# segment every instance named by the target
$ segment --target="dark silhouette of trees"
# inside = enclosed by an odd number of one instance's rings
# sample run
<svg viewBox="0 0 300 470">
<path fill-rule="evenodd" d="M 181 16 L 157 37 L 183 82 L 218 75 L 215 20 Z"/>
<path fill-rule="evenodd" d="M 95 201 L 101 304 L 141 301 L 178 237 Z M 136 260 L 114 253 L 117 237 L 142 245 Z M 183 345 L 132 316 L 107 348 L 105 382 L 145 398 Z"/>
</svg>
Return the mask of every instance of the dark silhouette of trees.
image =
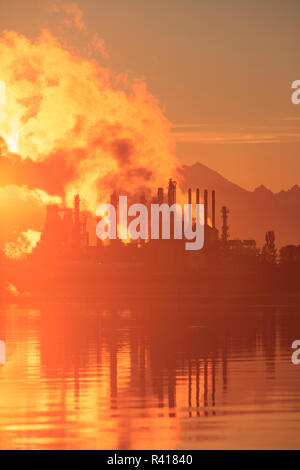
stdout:
<svg viewBox="0 0 300 470">
<path fill-rule="evenodd" d="M 284 265 L 293 266 L 300 266 L 300 245 L 297 246 L 293 245 L 286 245 L 288 246 L 284 246 L 280 249 L 279 256 L 279 260 L 280 264 Z"/>
<path fill-rule="evenodd" d="M 262 250 L 261 256 L 262 256 L 263 261 L 269 264 L 275 264 L 277 259 L 277 251 L 275 245 L 275 233 L 273 230 L 267 232 L 265 238 L 266 242 L 263 247 Z"/>
</svg>

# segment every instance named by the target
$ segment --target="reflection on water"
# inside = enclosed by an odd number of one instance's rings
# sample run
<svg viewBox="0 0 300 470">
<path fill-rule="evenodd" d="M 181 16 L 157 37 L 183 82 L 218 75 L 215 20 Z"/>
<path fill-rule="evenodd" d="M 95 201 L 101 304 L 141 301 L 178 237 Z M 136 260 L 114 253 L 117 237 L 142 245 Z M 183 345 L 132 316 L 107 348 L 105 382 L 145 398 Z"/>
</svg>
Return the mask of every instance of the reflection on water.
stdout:
<svg viewBox="0 0 300 470">
<path fill-rule="evenodd" d="M 170 305 L 161 301 L 147 305 L 133 305 L 49 304 L 34 308 L 11 306 L 0 309 L 0 338 L 7 343 L 7 364 L 0 368 L 0 449 L 25 449 L 38 448 L 46 449 L 97 448 L 101 449 L 286 448 L 300 448 L 300 367 L 291 363 L 291 341 L 300 338 L 299 308 L 294 306 L 195 306 Z"/>
</svg>

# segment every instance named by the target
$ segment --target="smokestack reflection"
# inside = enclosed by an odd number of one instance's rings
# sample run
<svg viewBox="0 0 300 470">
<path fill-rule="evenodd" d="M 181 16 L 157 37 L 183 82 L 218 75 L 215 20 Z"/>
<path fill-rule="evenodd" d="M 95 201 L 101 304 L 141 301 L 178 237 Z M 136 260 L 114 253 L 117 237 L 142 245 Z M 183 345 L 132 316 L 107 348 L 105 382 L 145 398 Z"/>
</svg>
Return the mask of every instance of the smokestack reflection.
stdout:
<svg viewBox="0 0 300 470">
<path fill-rule="evenodd" d="M 86 406 L 90 407 L 89 418 L 104 426 L 109 418 L 117 442 L 134 447 L 134 436 L 130 430 L 130 421 L 142 412 L 151 419 L 158 416 L 174 418 L 213 416 L 218 407 L 228 402 L 227 392 L 238 398 L 240 391 L 233 388 L 236 381 L 228 379 L 229 365 L 237 359 L 237 351 L 231 347 L 240 338 L 241 356 L 246 353 L 252 357 L 258 349 L 262 354 L 267 377 L 276 377 L 276 371 L 273 365 L 278 353 L 278 347 L 285 348 L 287 343 L 273 345 L 281 320 L 286 333 L 293 335 L 294 321 L 289 326 L 270 309 L 265 308 L 260 316 L 253 315 L 253 309 L 246 311 L 241 319 L 231 307 L 220 312 L 206 307 L 201 310 L 201 327 L 197 328 L 199 316 L 199 306 L 188 305 L 184 320 L 173 315 L 178 306 L 170 302 L 163 305 L 158 302 L 140 306 L 129 301 L 107 302 L 102 307 L 83 304 L 57 304 L 45 307 L 38 313 L 38 320 L 33 323 L 34 335 L 39 338 L 38 347 L 26 342 L 26 356 L 35 357 L 45 381 L 55 383 L 55 388 L 50 398 L 47 394 L 42 397 L 45 406 L 56 410 L 62 422 L 67 422 L 75 411 L 80 419 L 86 419 Z M 3 321 L 0 333 L 2 338 L 11 337 L 11 323 Z M 23 329 L 29 325 L 21 321 L 15 326 L 17 337 L 24 337 Z M 128 426 L 123 425 L 124 415 Z"/>
</svg>

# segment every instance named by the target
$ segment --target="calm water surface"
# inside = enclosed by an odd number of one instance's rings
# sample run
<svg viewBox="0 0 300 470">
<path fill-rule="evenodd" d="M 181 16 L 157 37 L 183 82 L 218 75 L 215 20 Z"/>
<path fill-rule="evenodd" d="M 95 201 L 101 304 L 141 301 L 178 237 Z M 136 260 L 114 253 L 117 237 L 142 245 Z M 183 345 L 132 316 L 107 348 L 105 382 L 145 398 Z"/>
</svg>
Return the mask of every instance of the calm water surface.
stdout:
<svg viewBox="0 0 300 470">
<path fill-rule="evenodd" d="M 230 449 L 235 448 L 300 449 L 300 366 L 291 364 L 292 341 L 300 338 L 300 323 L 299 306 L 254 306 L 183 305 L 161 302 L 144 305 L 125 304 L 105 305 L 55 303 L 34 307 L 12 305 L 0 308 L 0 338 L 7 343 L 7 364 L 0 367 L 0 449 Z"/>
</svg>

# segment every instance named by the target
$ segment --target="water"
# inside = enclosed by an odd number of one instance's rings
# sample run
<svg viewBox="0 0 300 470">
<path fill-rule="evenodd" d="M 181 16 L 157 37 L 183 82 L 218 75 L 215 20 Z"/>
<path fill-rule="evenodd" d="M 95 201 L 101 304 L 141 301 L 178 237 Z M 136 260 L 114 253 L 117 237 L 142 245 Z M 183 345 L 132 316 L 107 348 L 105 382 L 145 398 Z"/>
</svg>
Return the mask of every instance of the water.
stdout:
<svg viewBox="0 0 300 470">
<path fill-rule="evenodd" d="M 0 340 L 6 341 L 7 363 L 0 367 L 0 449 L 231 449 L 235 448 L 300 449 L 300 366 L 291 364 L 292 342 L 300 337 L 299 306 L 234 305 L 230 303 L 200 305 L 191 303 L 187 306 L 162 302 L 143 304 L 126 303 L 110 305 L 58 303 L 37 306 L 13 305 L 0 308 Z"/>
</svg>

